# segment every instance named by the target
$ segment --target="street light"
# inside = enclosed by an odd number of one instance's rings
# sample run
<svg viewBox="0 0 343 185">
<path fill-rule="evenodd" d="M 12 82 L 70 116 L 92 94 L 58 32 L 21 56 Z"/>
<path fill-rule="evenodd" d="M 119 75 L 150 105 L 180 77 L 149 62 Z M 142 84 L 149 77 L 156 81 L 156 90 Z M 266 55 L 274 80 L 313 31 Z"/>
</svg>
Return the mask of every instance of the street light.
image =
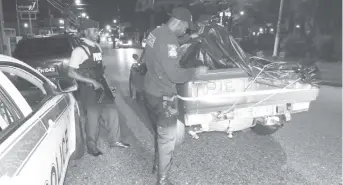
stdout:
<svg viewBox="0 0 343 185">
<path fill-rule="evenodd" d="M 60 19 L 59 22 L 60 24 L 64 24 L 64 20 L 62 19 Z"/>
<path fill-rule="evenodd" d="M 86 19 L 89 19 L 89 16 L 86 16 Z"/>
<path fill-rule="evenodd" d="M 113 23 L 116 24 L 117 22 L 116 18 L 115 20 L 114 18 Z"/>
<path fill-rule="evenodd" d="M 81 0 L 75 0 L 75 4 L 78 5 L 82 4 L 81 3 Z"/>
<path fill-rule="evenodd" d="M 240 11 L 240 15 L 244 15 L 246 13 L 244 11 Z"/>
<path fill-rule="evenodd" d="M 111 26 L 110 25 L 106 25 L 106 29 L 109 30 L 111 29 Z"/>
<path fill-rule="evenodd" d="M 27 28 L 28 28 L 28 23 L 24 23 L 24 27 Z"/>
</svg>

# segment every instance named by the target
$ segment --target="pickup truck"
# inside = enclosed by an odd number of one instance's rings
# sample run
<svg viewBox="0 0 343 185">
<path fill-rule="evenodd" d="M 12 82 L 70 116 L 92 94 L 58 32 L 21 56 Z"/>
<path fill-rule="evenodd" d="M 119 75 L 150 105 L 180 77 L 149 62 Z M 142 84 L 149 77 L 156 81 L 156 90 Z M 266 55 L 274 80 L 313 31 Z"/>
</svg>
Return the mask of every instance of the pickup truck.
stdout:
<svg viewBox="0 0 343 185">
<path fill-rule="evenodd" d="M 250 128 L 258 134 L 265 135 L 269 135 L 274 133 L 286 123 L 290 123 L 292 114 L 309 111 L 310 103 L 317 98 L 319 91 L 317 76 L 318 69 L 314 66 L 304 66 L 300 64 L 280 61 L 274 61 L 259 57 L 253 56 L 248 57 L 235 40 L 226 30 L 219 26 L 211 24 L 212 25 L 206 25 L 201 29 L 203 34 L 198 40 L 182 45 L 180 51 L 182 57 L 179 65 L 184 68 L 195 67 L 202 65 L 208 66 L 208 70 L 201 74 L 195 76 L 189 81 L 183 84 L 176 85 L 179 100 L 178 104 L 180 115 L 178 120 L 188 127 L 188 133 L 195 138 L 199 138 L 198 134 L 202 132 L 219 131 L 226 132 L 231 139 L 233 136 L 233 132 L 244 130 Z M 144 77 L 146 71 L 146 67 L 143 61 L 136 55 L 132 56 L 137 62 L 132 65 L 130 76 L 130 94 L 133 99 L 140 99 L 143 91 Z"/>
</svg>

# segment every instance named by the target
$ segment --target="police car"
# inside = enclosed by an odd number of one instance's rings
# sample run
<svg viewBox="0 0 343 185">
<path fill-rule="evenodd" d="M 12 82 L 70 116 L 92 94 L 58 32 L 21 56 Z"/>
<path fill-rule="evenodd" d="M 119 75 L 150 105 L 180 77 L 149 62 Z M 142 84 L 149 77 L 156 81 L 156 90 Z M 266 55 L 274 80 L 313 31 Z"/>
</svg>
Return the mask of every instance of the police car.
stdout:
<svg viewBox="0 0 343 185">
<path fill-rule="evenodd" d="M 18 185 L 22 184 L 39 185 L 50 185 L 63 184 L 64 179 L 70 158 L 83 155 L 83 147 L 81 127 L 79 123 L 79 111 L 77 103 L 71 93 L 77 89 L 77 82 L 70 80 L 69 84 L 64 83 L 56 85 L 49 80 L 39 72 L 28 65 L 16 59 L 4 55 L 0 55 L 0 185 Z M 27 83 L 32 84 L 32 88 L 26 89 L 20 87 L 10 81 L 13 76 L 23 79 Z"/>
</svg>

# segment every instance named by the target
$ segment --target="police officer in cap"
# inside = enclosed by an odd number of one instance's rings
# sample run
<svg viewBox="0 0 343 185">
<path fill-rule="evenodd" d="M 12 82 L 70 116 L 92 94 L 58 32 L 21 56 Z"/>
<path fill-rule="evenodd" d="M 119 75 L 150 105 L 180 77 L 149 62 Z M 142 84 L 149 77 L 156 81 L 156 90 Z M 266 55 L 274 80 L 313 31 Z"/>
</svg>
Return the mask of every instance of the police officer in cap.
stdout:
<svg viewBox="0 0 343 185">
<path fill-rule="evenodd" d="M 171 183 L 168 179 L 168 173 L 170 170 L 172 163 L 173 153 L 175 146 L 177 130 L 177 118 L 178 114 L 177 107 L 176 89 L 175 85 L 186 82 L 196 74 L 200 73 L 206 70 L 207 68 L 203 66 L 202 67 L 186 69 L 180 68 L 179 62 L 181 57 L 179 51 L 180 46 L 178 41 L 178 37 L 183 36 L 188 28 L 192 25 L 192 14 L 185 8 L 180 7 L 173 9 L 171 17 L 167 23 L 153 30 L 148 36 L 145 51 L 142 57 L 142 61 L 146 63 L 147 68 L 144 83 L 146 107 L 150 118 L 157 132 L 157 143 L 155 143 L 155 160 L 153 170 L 158 169 L 158 185 L 166 185 Z M 197 37 L 193 33 L 192 38 Z"/>
<path fill-rule="evenodd" d="M 99 36 L 98 26 L 96 22 L 89 20 L 84 20 L 81 26 L 81 28 L 84 32 L 85 37 L 81 39 L 81 45 L 73 50 L 69 65 L 68 76 L 78 81 L 79 85 L 79 99 L 81 104 L 80 108 L 82 108 L 86 116 L 85 131 L 86 129 L 86 142 L 88 153 L 96 157 L 103 154 L 97 147 L 97 143 L 99 135 L 99 126 L 101 123 L 108 132 L 108 140 L 111 147 L 115 147 L 128 148 L 130 145 L 120 142 L 120 135 L 119 114 L 115 106 L 113 94 L 107 93 L 104 89 L 109 88 L 107 83 L 103 83 L 104 75 L 104 67 L 102 61 L 102 51 L 100 47 L 96 42 Z"/>
</svg>

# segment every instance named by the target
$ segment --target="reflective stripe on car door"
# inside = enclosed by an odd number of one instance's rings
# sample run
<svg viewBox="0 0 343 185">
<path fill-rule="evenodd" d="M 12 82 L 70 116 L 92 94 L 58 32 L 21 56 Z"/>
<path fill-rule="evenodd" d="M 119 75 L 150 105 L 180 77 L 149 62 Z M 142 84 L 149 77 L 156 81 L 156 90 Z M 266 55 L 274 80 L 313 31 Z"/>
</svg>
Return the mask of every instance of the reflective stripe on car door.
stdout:
<svg viewBox="0 0 343 185">
<path fill-rule="evenodd" d="M 17 138 L 9 137 L 9 141 L 6 141 L 0 145 L 8 144 L 0 156 L 0 177 L 6 174 L 7 176 L 12 177 L 16 175 L 22 180 L 29 184 L 41 183 L 50 177 L 51 164 L 55 161 L 55 156 L 59 148 L 58 144 L 54 144 L 54 139 L 57 141 L 62 140 L 63 136 L 55 138 L 48 136 L 51 135 L 56 135 L 53 133 L 49 134 L 50 130 L 53 130 L 49 124 L 49 120 L 55 123 L 58 123 L 61 116 L 66 110 L 69 104 L 69 97 L 65 95 L 60 95 L 50 100 L 30 118 L 23 125 L 31 125 L 24 130 L 19 129 L 15 132 L 20 132 L 20 135 L 12 134 Z M 65 130 L 67 127 L 62 125 L 61 129 Z M 49 141 L 46 140 L 50 137 Z"/>
</svg>

